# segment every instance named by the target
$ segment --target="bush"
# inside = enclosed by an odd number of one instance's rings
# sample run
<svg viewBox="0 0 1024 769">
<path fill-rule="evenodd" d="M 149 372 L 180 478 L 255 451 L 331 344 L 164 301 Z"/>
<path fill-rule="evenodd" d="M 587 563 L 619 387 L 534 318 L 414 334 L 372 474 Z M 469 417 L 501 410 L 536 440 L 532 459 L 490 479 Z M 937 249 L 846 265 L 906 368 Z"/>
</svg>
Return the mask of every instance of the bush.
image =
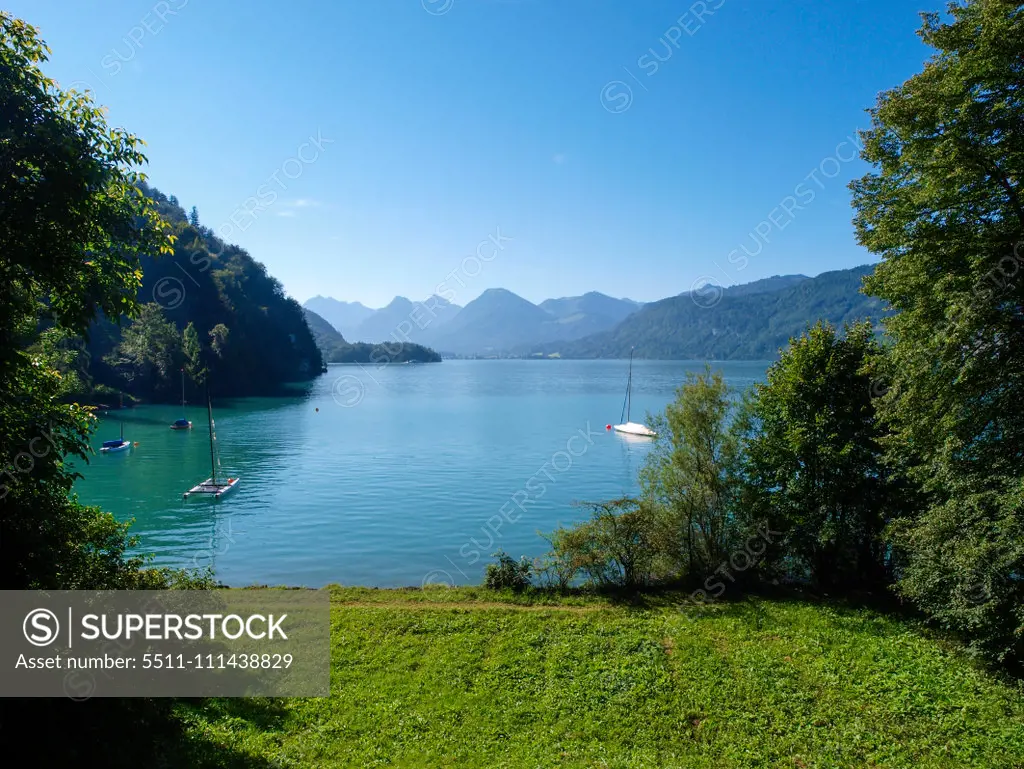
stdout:
<svg viewBox="0 0 1024 769">
<path fill-rule="evenodd" d="M 586 503 L 592 510 L 592 519 L 569 528 L 558 529 L 548 537 L 552 547 L 543 570 L 549 580 L 560 587 L 565 587 L 582 572 L 592 584 L 600 586 L 641 587 L 675 575 L 674 537 L 666 536 L 666 523 L 658 517 L 654 508 L 635 499 L 624 498 L 604 503 Z"/>
<path fill-rule="evenodd" d="M 684 581 L 698 584 L 729 558 L 744 531 L 734 511 L 741 435 L 730 418 L 735 408 L 723 377 L 706 366 L 704 374 L 690 374 L 676 392 L 676 400 L 652 421 L 658 436 L 640 474 L 641 496 L 637 499 L 629 498 L 586 504 L 594 511 L 591 520 L 553 533 L 549 538 L 552 547 L 542 572 L 550 583 L 564 587 L 581 575 L 592 585 L 633 588 Z"/>
<path fill-rule="evenodd" d="M 500 550 L 492 555 L 498 559 L 498 563 L 488 564 L 486 569 L 485 586 L 492 590 L 510 589 L 516 592 L 521 592 L 531 585 L 531 565 L 523 556 L 518 563 L 504 552 Z"/>
<path fill-rule="evenodd" d="M 736 474 L 741 462 L 738 430 L 732 416 L 735 410 L 732 394 L 721 374 L 706 367 L 702 374 L 688 373 L 685 382 L 676 390 L 676 398 L 653 423 L 659 436 L 640 473 L 641 498 L 652 510 L 650 518 L 663 522 L 658 540 L 662 542 L 661 551 L 671 562 L 667 575 L 697 583 L 710 575 L 734 551 L 741 532 L 735 511 Z"/>
</svg>

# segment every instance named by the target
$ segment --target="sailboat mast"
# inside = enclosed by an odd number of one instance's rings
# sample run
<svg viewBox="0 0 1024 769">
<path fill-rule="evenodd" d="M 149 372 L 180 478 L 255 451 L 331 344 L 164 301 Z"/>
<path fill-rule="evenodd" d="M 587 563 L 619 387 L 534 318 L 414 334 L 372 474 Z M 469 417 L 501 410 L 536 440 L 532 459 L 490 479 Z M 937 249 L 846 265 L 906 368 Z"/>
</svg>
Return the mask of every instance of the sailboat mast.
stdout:
<svg viewBox="0 0 1024 769">
<path fill-rule="evenodd" d="M 631 374 L 632 370 L 633 348 L 631 347 L 629 370 L 627 389 L 627 411 L 626 420 L 628 423 L 630 419 L 631 403 Z"/>
<path fill-rule="evenodd" d="M 184 367 L 181 370 L 182 396 L 182 413 L 183 419 L 185 416 L 185 386 Z"/>
<path fill-rule="evenodd" d="M 209 393 L 209 389 L 207 386 L 208 404 L 208 412 L 209 430 L 210 444 L 211 466 L 211 481 L 216 485 L 216 466 L 214 450 L 214 426 L 212 414 L 212 404 Z"/>
</svg>

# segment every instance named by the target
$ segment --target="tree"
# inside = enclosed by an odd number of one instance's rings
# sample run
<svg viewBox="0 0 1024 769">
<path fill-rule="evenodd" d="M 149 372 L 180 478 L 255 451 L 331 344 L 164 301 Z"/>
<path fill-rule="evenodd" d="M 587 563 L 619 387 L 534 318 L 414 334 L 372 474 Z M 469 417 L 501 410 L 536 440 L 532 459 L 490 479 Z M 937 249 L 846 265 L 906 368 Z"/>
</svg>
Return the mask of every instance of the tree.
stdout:
<svg viewBox="0 0 1024 769">
<path fill-rule="evenodd" d="M 672 538 L 666 537 L 663 524 L 649 505 L 638 499 L 622 498 L 606 502 L 583 503 L 591 512 L 591 519 L 567 528 L 561 528 L 547 536 L 551 549 L 540 571 L 552 578 L 553 583 L 564 588 L 581 572 L 590 582 L 599 586 L 637 588 L 674 576 L 678 560 L 665 546 Z"/>
<path fill-rule="evenodd" d="M 192 382 L 198 386 L 204 384 L 207 372 L 202 362 L 202 349 L 196 329 L 193 323 L 189 322 L 182 335 L 182 350 L 185 362 L 184 366 L 186 373 Z"/>
<path fill-rule="evenodd" d="M 227 343 L 229 336 L 229 330 L 223 323 L 219 323 L 211 329 L 209 333 L 210 341 L 210 348 L 216 357 L 222 358 L 226 349 Z"/>
<path fill-rule="evenodd" d="M 696 580 L 711 574 L 729 555 L 738 533 L 730 518 L 738 444 L 737 437 L 728 420 L 732 403 L 728 388 L 720 374 L 707 367 L 702 375 L 688 373 L 684 384 L 677 389 L 675 401 L 652 424 L 659 436 L 640 473 L 642 497 L 654 509 L 660 511 L 677 538 L 675 546 L 680 573 Z"/>
<path fill-rule="evenodd" d="M 926 14 L 920 35 L 936 52 L 923 71 L 878 98 L 861 155 L 876 168 L 852 185 L 859 242 L 883 258 L 865 289 L 888 302 L 898 313 L 885 323 L 893 345 L 888 357 L 888 391 L 879 400 L 880 413 L 893 432 L 887 447 L 891 462 L 920 487 L 925 502 L 893 527 L 894 543 L 901 558 L 899 589 L 944 625 L 966 633 L 975 648 L 999 659 L 1024 658 L 1024 333 L 1024 98 L 1024 6 L 1007 0 L 974 0 L 948 8 L 953 19 L 943 23 L 937 14 Z"/>
<path fill-rule="evenodd" d="M 125 527 L 108 515 L 68 497 L 75 477 L 64 462 L 66 455 L 86 459 L 93 417 L 83 406 L 62 403 L 74 379 L 60 373 L 72 364 L 58 347 L 85 334 L 98 311 L 112 318 L 134 314 L 140 282 L 139 255 L 170 250 L 171 236 L 139 189 L 142 178 L 133 168 L 144 161 L 137 138 L 108 126 L 88 95 L 62 91 L 39 70 L 49 51 L 34 28 L 0 11 L 0 212 L 0 410 L 0 456 L 8 463 L 0 476 L 0 545 L 0 585 L 5 589 L 100 589 L 132 587 L 140 582 L 139 561 L 124 558 L 129 542 Z M 40 325 L 49 328 L 45 339 L 39 336 Z"/>
<path fill-rule="evenodd" d="M 193 227 L 198 229 L 200 225 L 199 217 L 197 208 L 193 206 L 190 211 L 189 216 L 189 224 Z"/>
<path fill-rule="evenodd" d="M 870 322 L 845 328 L 842 336 L 829 324 L 819 322 L 799 339 L 794 340 L 768 372 L 766 383 L 756 386 L 746 410 L 744 452 L 744 495 L 738 511 L 754 525 L 761 519 L 784 536 L 782 546 L 771 549 L 764 559 L 767 566 L 789 561 L 789 569 L 807 574 L 816 585 L 829 589 L 873 588 L 887 585 L 882 535 L 890 491 L 879 438 L 881 433 L 871 398 L 871 365 L 879 353 Z"/>
<path fill-rule="evenodd" d="M 686 580 L 695 583 L 705 580 L 728 561 L 743 532 L 733 509 L 737 477 L 739 440 L 736 423 L 730 421 L 733 401 L 721 375 L 706 366 L 704 374 L 688 374 L 665 413 L 651 420 L 658 436 L 640 474 L 641 496 L 583 504 L 591 510 L 591 519 L 568 528 L 560 528 L 547 537 L 552 547 L 539 574 L 564 588 L 581 572 L 591 582 L 603 586 L 635 587 Z"/>
<path fill-rule="evenodd" d="M 27 318 L 35 319 L 41 300 L 55 323 L 75 336 L 83 333 L 98 310 L 113 318 L 132 313 L 140 283 L 139 258 L 142 253 L 170 252 L 170 232 L 138 188 L 143 176 L 132 169 L 145 161 L 138 138 L 108 126 L 87 94 L 61 90 L 39 70 L 49 51 L 34 28 L 0 11 L 0 140 L 0 206 L 0 368 L 16 365 L 20 340 L 15 333 Z"/>
<path fill-rule="evenodd" d="M 0 586 L 4 589 L 82 590 L 163 589 L 180 584 L 168 571 L 143 568 L 144 558 L 127 554 L 135 543 L 124 524 L 97 508 L 81 505 L 73 495 L 74 474 L 67 461 L 86 462 L 91 454 L 88 439 L 96 421 L 90 409 L 66 401 L 81 384 L 75 374 L 81 365 L 79 342 L 99 312 L 114 320 L 136 314 L 141 254 L 155 255 L 170 248 L 171 236 L 139 189 L 143 179 L 133 168 L 144 161 L 134 137 L 106 125 L 102 112 L 85 95 L 62 91 L 39 70 L 49 52 L 34 28 L 0 10 L 0 463 Z M 123 754 L 135 765 L 155 762 L 156 735 L 174 733 L 167 701 L 96 699 L 86 704 L 65 700 L 9 699 L 0 706 L 0 731 L 11 745 L 44 719 L 64 736 L 37 744 L 37 755 L 45 765 L 74 764 L 106 744 L 124 745 Z M 187 586 L 210 587 L 209 581 L 195 580 Z M 125 731 L 145 735 L 137 740 Z"/>
<path fill-rule="evenodd" d="M 181 369 L 182 355 L 182 339 L 174 325 L 165 319 L 162 309 L 157 303 L 149 303 L 143 306 L 139 315 L 124 332 L 120 342 L 108 360 L 133 384 L 137 384 L 146 392 L 164 389 L 170 384 L 172 374 Z"/>
</svg>

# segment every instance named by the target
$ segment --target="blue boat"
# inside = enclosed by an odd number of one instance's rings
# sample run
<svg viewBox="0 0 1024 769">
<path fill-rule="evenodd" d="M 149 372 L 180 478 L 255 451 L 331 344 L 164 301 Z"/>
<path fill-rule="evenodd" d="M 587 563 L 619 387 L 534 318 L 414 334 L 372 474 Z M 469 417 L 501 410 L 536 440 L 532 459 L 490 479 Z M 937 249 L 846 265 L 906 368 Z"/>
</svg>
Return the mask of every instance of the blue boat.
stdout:
<svg viewBox="0 0 1024 769">
<path fill-rule="evenodd" d="M 188 430 L 192 428 L 192 422 L 183 417 L 177 420 L 171 424 L 170 428 L 174 430 Z M 182 369 L 182 403 L 183 415 L 185 408 L 185 394 L 184 369 Z"/>
<path fill-rule="evenodd" d="M 120 452 L 128 450 L 131 446 L 130 442 L 125 440 L 123 434 L 123 422 L 121 425 L 121 436 L 119 439 L 104 441 L 100 449 L 101 452 L 105 453 Z"/>
</svg>

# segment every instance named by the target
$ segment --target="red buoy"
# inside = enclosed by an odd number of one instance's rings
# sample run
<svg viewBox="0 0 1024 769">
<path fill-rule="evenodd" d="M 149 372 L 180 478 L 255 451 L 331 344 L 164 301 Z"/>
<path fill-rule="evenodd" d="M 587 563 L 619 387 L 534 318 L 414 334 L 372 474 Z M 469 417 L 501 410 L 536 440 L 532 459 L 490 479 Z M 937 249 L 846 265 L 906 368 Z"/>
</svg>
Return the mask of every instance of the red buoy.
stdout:
<svg viewBox="0 0 1024 769">
<path fill-rule="evenodd" d="M 606 430 L 610 430 L 611 429 L 611 425 L 609 424 L 610 425 L 606 425 Z"/>
</svg>

